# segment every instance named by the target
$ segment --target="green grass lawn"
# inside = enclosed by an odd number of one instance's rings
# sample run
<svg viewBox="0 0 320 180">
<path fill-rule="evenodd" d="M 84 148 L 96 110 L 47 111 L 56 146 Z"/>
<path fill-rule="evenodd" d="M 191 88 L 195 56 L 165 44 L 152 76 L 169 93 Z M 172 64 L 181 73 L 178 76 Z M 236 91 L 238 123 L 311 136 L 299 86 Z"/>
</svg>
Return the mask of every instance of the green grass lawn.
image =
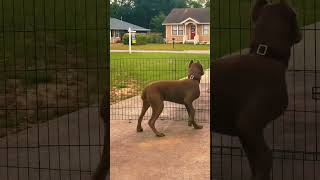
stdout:
<svg viewBox="0 0 320 180">
<path fill-rule="evenodd" d="M 147 53 L 135 53 L 131 54 L 125 53 L 111 53 L 111 60 L 110 64 L 111 70 L 111 102 L 116 102 L 120 100 L 140 94 L 143 87 L 147 84 L 153 81 L 160 80 L 167 80 L 180 79 L 187 76 L 187 69 L 188 65 L 191 60 L 197 60 L 201 62 L 205 69 L 209 68 L 209 55 L 187 54 Z"/>
<path fill-rule="evenodd" d="M 210 45 L 203 45 L 185 44 L 175 44 L 173 49 L 173 45 L 171 44 L 148 44 L 144 45 L 133 45 L 132 48 L 134 50 L 172 50 L 176 51 L 189 50 L 208 50 L 210 49 Z M 128 50 L 128 45 L 125 45 L 121 43 L 116 43 L 118 44 L 110 44 L 110 49 L 113 50 Z"/>
<path fill-rule="evenodd" d="M 249 46 L 251 30 L 251 26 L 250 22 L 251 18 L 250 16 L 252 5 L 256 0 L 217 0 L 215 1 L 211 1 L 212 12 L 211 16 L 212 20 L 211 26 L 212 40 L 212 44 L 213 56 L 216 58 L 223 56 L 247 47 Z M 289 0 L 296 11 L 298 16 L 298 20 L 301 27 L 306 25 L 311 24 L 320 20 L 320 2 L 317 0 Z"/>
</svg>

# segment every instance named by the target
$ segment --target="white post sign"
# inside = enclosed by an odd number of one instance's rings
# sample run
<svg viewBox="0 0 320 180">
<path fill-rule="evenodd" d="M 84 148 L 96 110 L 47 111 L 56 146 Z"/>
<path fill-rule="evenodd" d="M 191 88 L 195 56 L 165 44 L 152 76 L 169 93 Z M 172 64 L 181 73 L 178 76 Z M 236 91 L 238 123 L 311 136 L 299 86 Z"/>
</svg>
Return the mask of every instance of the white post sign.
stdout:
<svg viewBox="0 0 320 180">
<path fill-rule="evenodd" d="M 128 30 L 129 34 L 129 54 L 131 54 L 131 50 L 132 40 L 132 33 L 135 33 L 137 31 L 132 31 L 130 27 L 129 28 Z"/>
</svg>

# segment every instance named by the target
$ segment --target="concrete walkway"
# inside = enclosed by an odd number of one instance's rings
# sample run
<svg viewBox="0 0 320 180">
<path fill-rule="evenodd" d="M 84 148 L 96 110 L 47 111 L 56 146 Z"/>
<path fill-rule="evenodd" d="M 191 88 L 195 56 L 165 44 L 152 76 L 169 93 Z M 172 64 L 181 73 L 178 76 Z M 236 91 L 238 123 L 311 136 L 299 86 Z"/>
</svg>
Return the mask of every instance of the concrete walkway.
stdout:
<svg viewBox="0 0 320 180">
<path fill-rule="evenodd" d="M 210 54 L 210 50 L 183 50 L 179 51 L 171 50 L 132 50 L 133 53 L 169 53 L 186 54 Z M 127 52 L 128 54 L 129 50 L 110 50 L 110 52 Z"/>
<path fill-rule="evenodd" d="M 90 180 L 90 171 L 94 171 L 100 158 L 101 150 L 99 144 L 102 144 L 103 131 L 102 129 L 103 125 L 98 116 L 98 112 L 96 107 L 90 107 L 64 116 L 32 127 L 16 134 L 12 134 L 4 138 L 0 139 L 0 180 L 80 180 Z"/>
</svg>

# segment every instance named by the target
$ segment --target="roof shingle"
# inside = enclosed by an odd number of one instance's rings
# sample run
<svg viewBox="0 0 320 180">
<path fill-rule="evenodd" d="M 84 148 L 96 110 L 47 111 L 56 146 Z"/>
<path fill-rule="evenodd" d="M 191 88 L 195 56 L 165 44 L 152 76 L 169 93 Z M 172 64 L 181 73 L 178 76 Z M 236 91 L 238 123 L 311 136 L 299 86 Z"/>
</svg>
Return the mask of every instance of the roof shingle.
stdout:
<svg viewBox="0 0 320 180">
<path fill-rule="evenodd" d="M 120 20 L 115 18 L 110 18 L 110 29 L 113 30 L 128 30 L 130 26 L 132 30 L 137 31 L 150 31 L 150 29 L 147 29 L 130 23 L 123 21 Z"/>
<path fill-rule="evenodd" d="M 189 17 L 199 22 L 200 23 L 210 23 L 210 8 L 174 8 L 169 14 L 164 21 L 163 24 L 174 23 L 180 23 L 185 20 L 189 18 Z"/>
</svg>

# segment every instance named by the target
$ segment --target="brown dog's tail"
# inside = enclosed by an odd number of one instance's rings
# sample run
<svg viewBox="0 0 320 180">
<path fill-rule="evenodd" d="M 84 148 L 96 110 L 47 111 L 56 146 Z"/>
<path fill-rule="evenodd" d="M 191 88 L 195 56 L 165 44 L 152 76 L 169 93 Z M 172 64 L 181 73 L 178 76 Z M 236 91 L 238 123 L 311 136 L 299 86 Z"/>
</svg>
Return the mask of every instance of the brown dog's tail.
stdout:
<svg viewBox="0 0 320 180">
<path fill-rule="evenodd" d="M 109 132 L 108 117 L 108 109 L 109 103 L 107 95 L 107 93 L 106 92 L 101 103 L 100 108 L 100 115 L 103 120 L 104 128 L 104 140 L 102 157 L 96 170 L 92 178 L 92 180 L 105 180 L 109 178 L 106 178 L 108 173 L 109 173 L 110 166 L 108 162 L 108 159 L 110 151 L 108 147 L 106 146 L 108 145 L 110 141 L 109 140 L 110 136 Z"/>
<path fill-rule="evenodd" d="M 141 98 L 142 100 L 146 100 L 147 99 L 146 94 L 146 89 L 144 89 L 141 95 Z"/>
</svg>

